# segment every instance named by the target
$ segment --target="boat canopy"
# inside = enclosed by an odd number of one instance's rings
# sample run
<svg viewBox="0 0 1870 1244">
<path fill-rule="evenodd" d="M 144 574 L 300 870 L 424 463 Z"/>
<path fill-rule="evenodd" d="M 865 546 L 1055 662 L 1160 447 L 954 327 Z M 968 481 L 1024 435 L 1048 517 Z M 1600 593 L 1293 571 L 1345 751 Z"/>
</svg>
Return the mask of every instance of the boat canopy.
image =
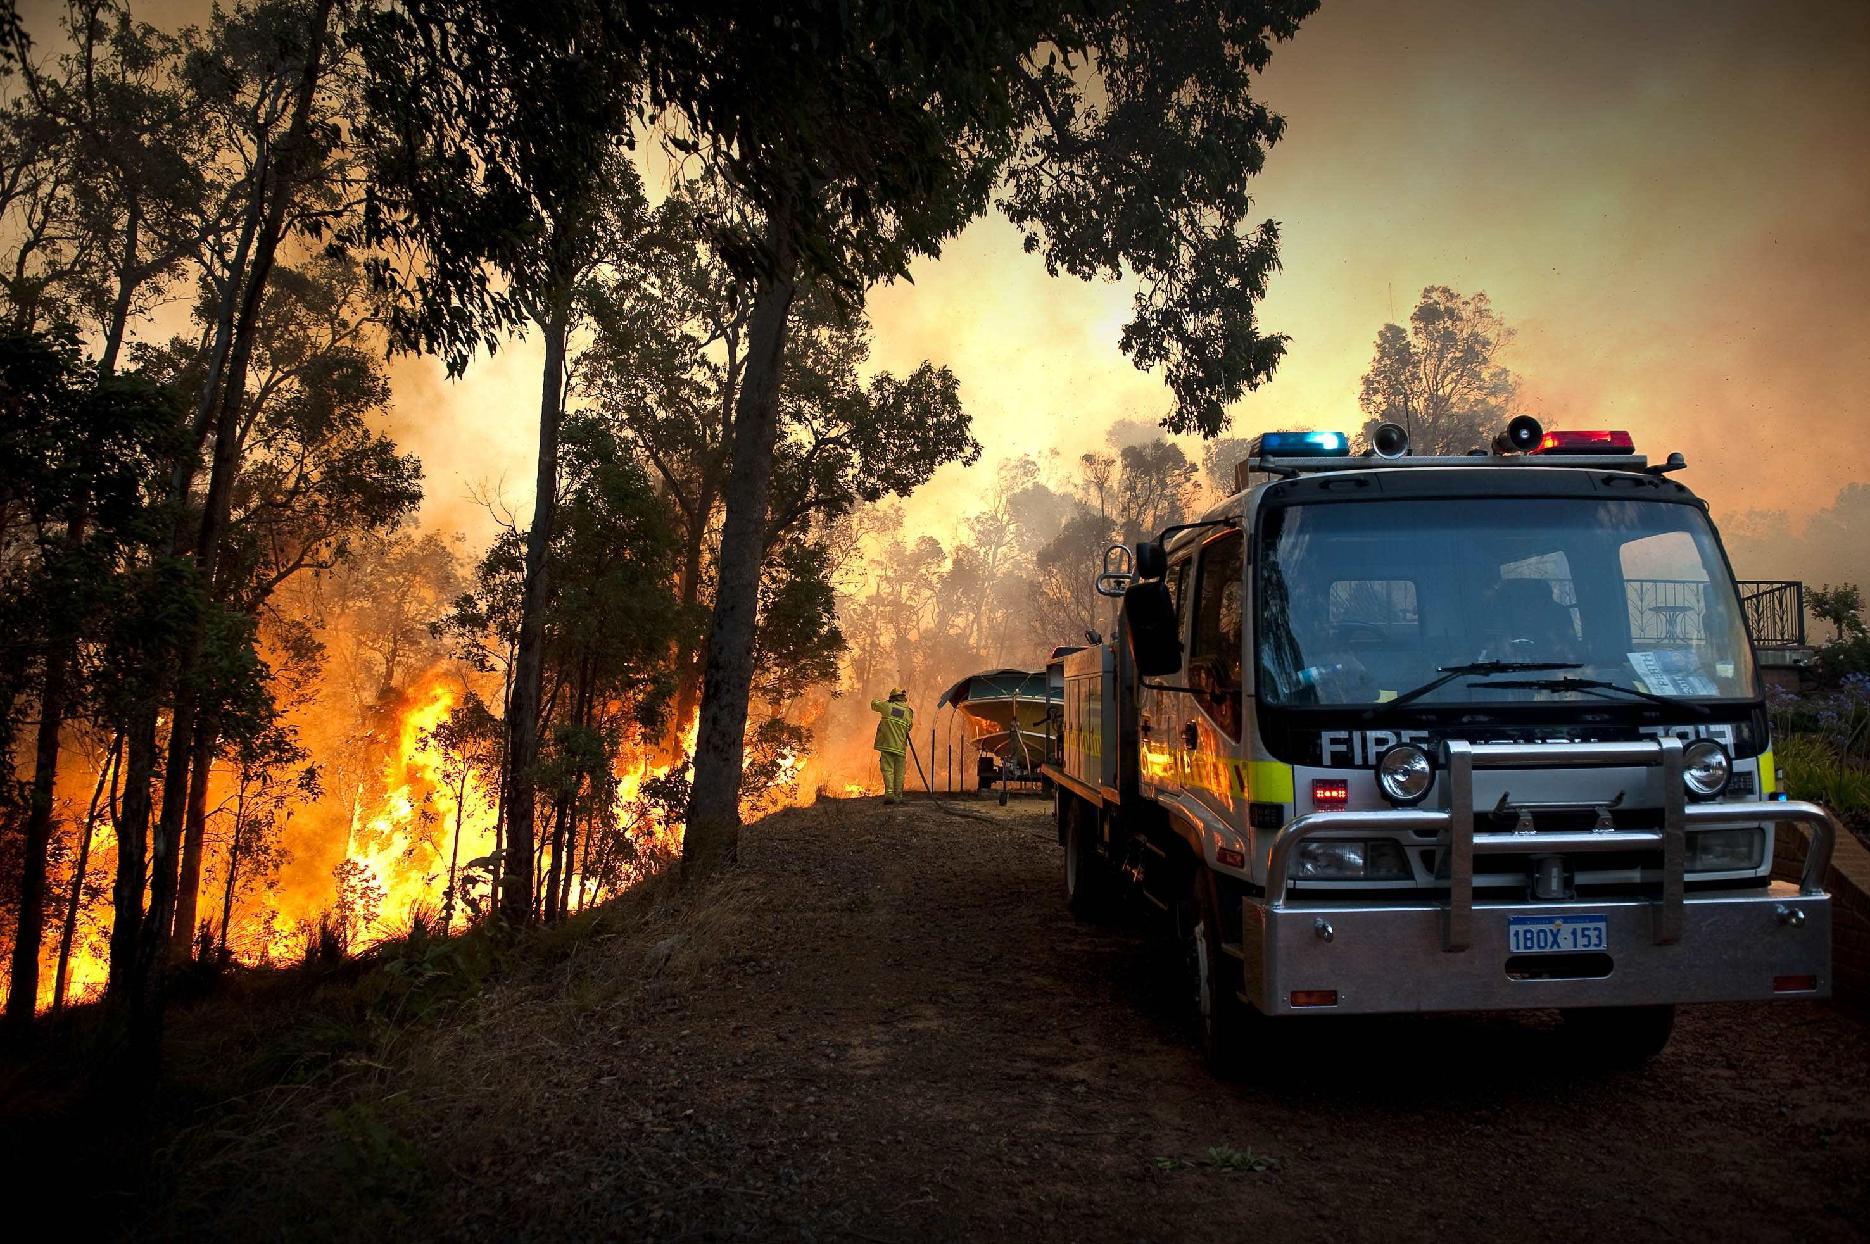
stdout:
<svg viewBox="0 0 1870 1244">
<path fill-rule="evenodd" d="M 963 708 L 971 701 L 1022 699 L 1044 700 L 1047 696 L 1046 673 L 1008 668 L 975 673 L 962 678 L 945 691 L 938 701 L 937 708 L 952 706 Z"/>
</svg>

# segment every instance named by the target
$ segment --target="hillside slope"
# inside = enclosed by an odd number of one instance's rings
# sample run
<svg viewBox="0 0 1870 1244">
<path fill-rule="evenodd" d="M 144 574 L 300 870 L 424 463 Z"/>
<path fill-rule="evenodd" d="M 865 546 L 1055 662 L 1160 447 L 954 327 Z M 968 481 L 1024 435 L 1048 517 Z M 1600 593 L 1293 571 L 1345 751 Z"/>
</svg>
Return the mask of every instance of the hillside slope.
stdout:
<svg viewBox="0 0 1870 1244">
<path fill-rule="evenodd" d="M 333 1079 L 214 1108 L 167 1151 L 167 1195 L 141 1231 L 228 1237 L 674 1238 L 1174 1240 L 1462 1235 L 1675 1236 L 1715 1222 L 1736 1238 L 1850 1239 L 1870 1217 L 1870 1037 L 1861 1025 L 1822 1005 L 1687 1010 L 1672 1047 L 1643 1072 L 1587 1074 L 1565 1066 L 1549 1019 L 1456 1017 L 1320 1023 L 1271 1054 L 1290 1068 L 1261 1087 L 1219 1085 L 1203 1072 L 1190 1039 L 1174 962 L 1136 929 L 1087 930 L 1068 919 L 1057 888 L 1058 851 L 1042 804 L 969 805 L 970 817 L 862 800 L 782 813 L 748 830 L 740 873 L 695 901 L 656 895 L 587 930 L 551 970 L 462 1004 L 446 1021 L 420 1025 Z"/>
</svg>

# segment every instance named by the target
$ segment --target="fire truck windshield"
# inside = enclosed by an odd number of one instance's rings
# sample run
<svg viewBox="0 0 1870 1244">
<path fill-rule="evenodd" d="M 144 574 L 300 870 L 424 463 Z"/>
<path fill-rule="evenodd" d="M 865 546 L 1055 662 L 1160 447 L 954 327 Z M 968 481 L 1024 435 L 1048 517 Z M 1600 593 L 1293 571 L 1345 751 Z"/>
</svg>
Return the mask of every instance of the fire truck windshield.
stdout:
<svg viewBox="0 0 1870 1244">
<path fill-rule="evenodd" d="M 1258 566 L 1258 697 L 1269 706 L 1382 704 L 1413 690 L 1420 706 L 1586 701 L 1588 692 L 1557 678 L 1444 677 L 1447 671 L 1480 663 L 1563 670 L 1570 679 L 1607 681 L 1667 700 L 1752 699 L 1758 695 L 1752 652 L 1730 574 L 1705 515 L 1693 505 L 1597 498 L 1473 498 L 1294 504 L 1269 508 L 1262 522 Z"/>
</svg>

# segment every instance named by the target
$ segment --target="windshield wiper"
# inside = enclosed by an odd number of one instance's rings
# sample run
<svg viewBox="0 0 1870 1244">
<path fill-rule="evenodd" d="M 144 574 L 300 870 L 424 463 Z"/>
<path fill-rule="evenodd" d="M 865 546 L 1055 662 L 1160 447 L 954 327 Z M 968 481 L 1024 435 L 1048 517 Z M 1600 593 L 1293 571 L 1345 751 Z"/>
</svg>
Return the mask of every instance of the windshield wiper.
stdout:
<svg viewBox="0 0 1870 1244">
<path fill-rule="evenodd" d="M 1614 692 L 1638 698 L 1671 708 L 1686 708 L 1706 717 L 1711 712 L 1707 706 L 1695 702 L 1651 692 L 1627 685 L 1610 681 L 1584 678 L 1566 677 L 1554 679 L 1504 680 L 1472 683 L 1469 688 L 1492 689 L 1524 689 L 1582 693 L 1605 699 L 1613 698 L 1605 692 Z"/>
<path fill-rule="evenodd" d="M 1583 668 L 1580 662 L 1523 662 L 1490 660 L 1437 668 L 1440 676 L 1367 710 L 1363 718 L 1368 719 L 1426 696 L 1462 676 L 1525 672 L 1569 670 Z"/>
</svg>

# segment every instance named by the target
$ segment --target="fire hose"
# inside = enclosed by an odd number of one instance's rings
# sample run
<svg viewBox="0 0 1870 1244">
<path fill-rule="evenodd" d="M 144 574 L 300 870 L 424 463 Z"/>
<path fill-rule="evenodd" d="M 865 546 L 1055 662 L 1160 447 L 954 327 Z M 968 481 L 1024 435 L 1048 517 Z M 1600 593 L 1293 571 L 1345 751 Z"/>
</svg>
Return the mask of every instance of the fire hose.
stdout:
<svg viewBox="0 0 1870 1244">
<path fill-rule="evenodd" d="M 923 779 L 925 788 L 938 810 L 948 814 L 998 824 L 998 819 L 981 813 L 953 806 L 950 800 L 936 792 L 923 767 L 912 737 L 907 739 L 910 754 L 915 763 L 917 772 Z"/>
</svg>

